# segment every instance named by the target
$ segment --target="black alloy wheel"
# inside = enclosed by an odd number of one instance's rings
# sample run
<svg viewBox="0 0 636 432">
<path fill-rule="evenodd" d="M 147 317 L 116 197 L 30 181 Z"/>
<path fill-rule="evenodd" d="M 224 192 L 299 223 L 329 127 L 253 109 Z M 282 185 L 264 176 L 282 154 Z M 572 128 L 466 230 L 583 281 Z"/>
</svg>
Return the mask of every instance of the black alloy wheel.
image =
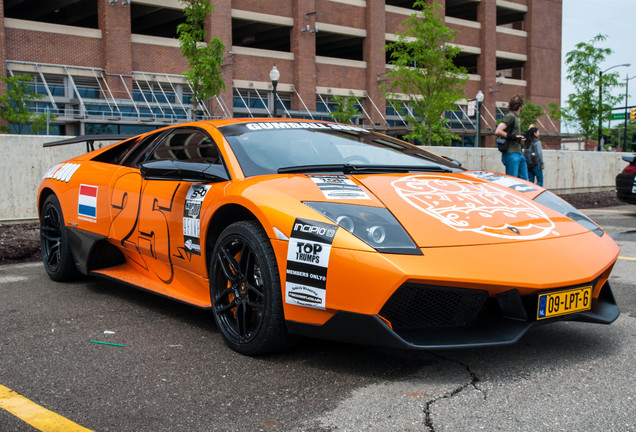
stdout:
<svg viewBox="0 0 636 432">
<path fill-rule="evenodd" d="M 64 222 L 63 214 L 61 208 L 58 198 L 54 195 L 50 195 L 45 201 L 40 214 L 40 238 L 42 257 L 44 266 L 47 273 L 52 280 L 59 281 L 71 280 L 79 274 L 74 264 L 69 244 L 68 235 Z"/>
<path fill-rule="evenodd" d="M 227 345 L 236 351 L 248 355 L 257 355 L 280 350 L 289 346 L 292 339 L 289 335 L 285 325 L 281 296 L 281 287 L 275 255 L 270 242 L 260 225 L 252 221 L 241 221 L 228 226 L 221 234 L 217 241 L 211 258 L 210 271 L 210 285 L 213 311 L 216 323 Z"/>
</svg>

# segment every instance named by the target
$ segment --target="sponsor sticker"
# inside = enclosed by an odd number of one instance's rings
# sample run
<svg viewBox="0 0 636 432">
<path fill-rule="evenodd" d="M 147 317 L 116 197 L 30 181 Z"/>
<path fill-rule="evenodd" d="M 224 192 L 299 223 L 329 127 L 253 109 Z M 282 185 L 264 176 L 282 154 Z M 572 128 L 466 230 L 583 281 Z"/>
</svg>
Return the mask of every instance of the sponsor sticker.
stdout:
<svg viewBox="0 0 636 432">
<path fill-rule="evenodd" d="M 245 123 L 245 127 L 250 130 L 288 129 L 312 129 L 335 130 L 362 132 L 367 132 L 367 130 L 356 126 L 331 123 L 295 122 L 255 122 L 253 123 Z"/>
<path fill-rule="evenodd" d="M 335 225 L 302 219 L 296 219 L 294 223 L 288 246 L 285 298 L 286 303 L 321 309 L 325 309 L 327 274 L 332 242 L 339 226 Z"/>
<path fill-rule="evenodd" d="M 96 222 L 97 196 L 98 190 L 98 186 L 87 185 L 81 184 L 79 189 L 78 202 L 78 218 L 91 222 Z"/>
<path fill-rule="evenodd" d="M 465 174 L 497 184 L 515 190 L 519 192 L 528 192 L 537 191 L 537 189 L 527 184 L 518 181 L 513 178 L 505 176 L 500 175 L 495 173 L 479 171 L 475 171 L 471 172 L 466 172 Z"/>
<path fill-rule="evenodd" d="M 52 179 L 65 182 L 69 181 L 80 166 L 80 164 L 72 163 L 62 163 L 54 166 L 47 171 L 42 179 Z"/>
<path fill-rule="evenodd" d="M 327 199 L 370 199 L 368 195 L 355 183 L 350 179 L 343 175 L 308 175 L 321 190 Z"/>
<path fill-rule="evenodd" d="M 186 196 L 184 207 L 183 224 L 184 245 L 187 252 L 197 255 L 201 255 L 200 240 L 200 215 L 202 202 L 210 187 L 210 185 L 192 184 Z"/>
</svg>

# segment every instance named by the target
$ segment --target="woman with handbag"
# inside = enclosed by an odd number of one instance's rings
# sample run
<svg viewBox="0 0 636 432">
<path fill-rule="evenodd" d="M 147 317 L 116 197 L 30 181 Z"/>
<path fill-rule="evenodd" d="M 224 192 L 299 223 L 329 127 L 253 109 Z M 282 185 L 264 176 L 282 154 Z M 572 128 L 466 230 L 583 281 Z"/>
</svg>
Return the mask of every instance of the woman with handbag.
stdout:
<svg viewBox="0 0 636 432">
<path fill-rule="evenodd" d="M 505 174 L 521 178 L 527 181 L 528 175 L 526 161 L 522 151 L 522 144 L 526 139 L 521 133 L 519 114 L 524 104 L 523 96 L 519 95 L 514 95 L 509 102 L 509 112 L 505 115 L 495 131 L 495 136 L 506 139 L 507 147 L 504 152 L 501 146 L 499 151 L 502 151 L 502 162 L 505 167 Z"/>
</svg>

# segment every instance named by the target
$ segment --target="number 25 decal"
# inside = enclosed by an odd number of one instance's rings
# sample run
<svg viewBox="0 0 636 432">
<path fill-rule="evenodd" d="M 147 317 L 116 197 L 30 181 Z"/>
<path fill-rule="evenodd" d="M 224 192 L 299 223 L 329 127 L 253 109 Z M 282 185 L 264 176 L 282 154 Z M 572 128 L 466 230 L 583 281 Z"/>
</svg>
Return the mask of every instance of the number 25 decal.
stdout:
<svg viewBox="0 0 636 432">
<path fill-rule="evenodd" d="M 168 215 L 172 210 L 175 196 L 180 184 L 178 182 L 172 191 L 164 191 L 169 182 L 148 182 L 144 185 L 142 178 L 138 173 L 128 173 L 118 178 L 112 188 L 111 204 L 112 221 L 110 229 L 110 236 L 120 242 L 123 247 L 139 252 L 144 263 L 138 263 L 141 267 L 154 273 L 166 284 L 170 284 L 174 275 L 170 254 L 170 233 L 168 219 Z M 144 256 L 154 258 L 147 261 Z"/>
</svg>

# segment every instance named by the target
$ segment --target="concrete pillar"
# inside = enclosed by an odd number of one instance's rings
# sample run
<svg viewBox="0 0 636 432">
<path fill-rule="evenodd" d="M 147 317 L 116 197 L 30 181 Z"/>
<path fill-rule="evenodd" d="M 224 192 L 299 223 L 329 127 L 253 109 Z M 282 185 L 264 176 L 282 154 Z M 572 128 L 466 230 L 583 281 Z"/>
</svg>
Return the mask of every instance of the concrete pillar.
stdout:
<svg viewBox="0 0 636 432">
<path fill-rule="evenodd" d="M 6 62 L 7 58 L 6 49 L 6 29 L 4 23 L 4 0 L 0 0 L 0 60 L 2 67 L 0 74 L 0 76 L 5 77 L 7 76 Z M 6 84 L 0 80 L 0 93 L 6 92 L 7 88 Z M 8 126 L 8 122 L 0 119 L 0 125 L 4 126 Z"/>
<path fill-rule="evenodd" d="M 219 97 L 230 111 L 230 115 L 233 115 L 233 56 L 230 52 L 233 44 L 232 37 L 231 0 L 214 0 L 215 9 L 209 18 L 206 22 L 206 34 L 209 42 L 211 37 L 216 37 L 222 40 L 225 46 L 225 53 L 221 69 L 222 75 L 226 90 L 219 95 Z M 218 105 L 217 101 L 213 99 L 211 102 L 211 111 L 212 116 L 225 116 L 224 112 Z"/>
<path fill-rule="evenodd" d="M 528 32 L 527 45 L 527 60 L 523 78 L 528 82 L 526 98 L 537 104 L 544 106 L 551 102 L 560 104 L 561 82 L 561 69 L 552 65 L 560 64 L 561 58 L 562 3 L 557 0 L 534 0 L 528 3 L 528 11 L 525 18 L 524 29 Z"/>
<path fill-rule="evenodd" d="M 130 5 L 124 6 L 119 2 L 111 4 L 107 1 L 98 1 L 98 25 L 102 32 L 102 37 L 103 67 L 106 73 L 105 77 L 108 84 L 115 97 L 123 99 L 128 97 L 122 81 L 118 75 L 132 75 L 132 54 L 131 31 Z M 132 79 L 125 76 L 126 84 L 132 90 Z"/>
<path fill-rule="evenodd" d="M 477 71 L 481 78 L 480 87 L 485 96 L 482 105 L 482 116 L 486 108 L 494 115 L 496 111 L 496 93 L 491 93 L 490 89 L 496 90 L 496 18 L 497 14 L 496 5 L 496 0 L 481 0 L 477 9 L 477 19 L 481 24 L 479 45 L 481 50 L 477 64 Z M 494 147 L 494 136 L 486 136 L 482 141 L 482 145 L 486 147 Z M 476 95 L 466 95 L 468 99 L 472 99 Z"/>
<path fill-rule="evenodd" d="M 386 56 L 384 48 L 386 43 L 385 38 L 385 28 L 386 14 L 383 1 L 368 1 L 366 9 L 366 23 L 367 35 L 364 45 L 364 50 L 363 54 L 367 67 L 366 71 L 367 91 L 368 96 L 365 105 L 365 110 L 370 116 L 374 124 L 384 126 L 386 125 L 382 117 L 386 112 L 386 102 L 379 86 L 384 80 L 386 69 Z M 375 108 L 371 102 L 375 103 Z"/>
<path fill-rule="evenodd" d="M 316 33 L 308 31 L 301 32 L 302 29 L 306 29 L 308 24 L 311 29 L 315 29 L 316 18 L 317 14 L 311 12 L 317 12 L 316 0 L 294 0 L 293 5 L 292 12 L 294 20 L 294 26 L 291 30 L 291 52 L 295 55 L 294 59 L 293 84 L 296 90 L 300 95 L 307 108 L 312 111 L 316 109 L 316 85 L 317 79 L 315 59 L 316 55 Z M 292 110 L 304 110 L 305 108 L 295 93 L 292 96 Z M 281 76 L 281 82 L 288 81 Z"/>
<path fill-rule="evenodd" d="M 2 65 L 2 69 L 1 74 L 3 77 L 7 75 L 6 66 L 6 30 L 4 22 L 4 0 L 0 0 L 0 61 Z M 6 89 L 6 85 L 0 81 L 0 91 L 4 92 Z"/>
</svg>

